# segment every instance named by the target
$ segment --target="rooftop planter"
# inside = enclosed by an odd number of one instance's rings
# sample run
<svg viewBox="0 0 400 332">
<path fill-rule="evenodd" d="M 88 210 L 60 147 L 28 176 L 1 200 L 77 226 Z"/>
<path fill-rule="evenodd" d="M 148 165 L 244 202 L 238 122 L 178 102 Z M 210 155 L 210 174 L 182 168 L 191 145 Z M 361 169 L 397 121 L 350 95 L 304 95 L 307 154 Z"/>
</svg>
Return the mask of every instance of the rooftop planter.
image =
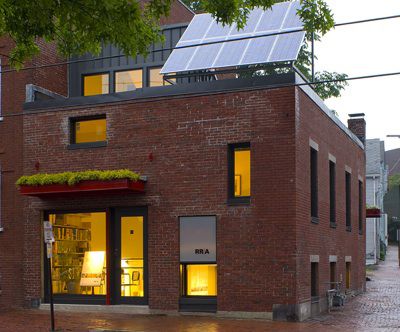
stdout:
<svg viewBox="0 0 400 332">
<path fill-rule="evenodd" d="M 366 212 L 366 218 L 380 218 L 381 216 L 381 210 L 377 207 L 368 207 L 367 205 Z"/>
<path fill-rule="evenodd" d="M 113 170 L 111 171 L 96 171 L 68 172 L 53 174 L 37 174 L 29 176 L 23 176 L 19 178 L 16 184 L 21 194 L 28 196 L 47 197 L 71 194 L 94 193 L 144 193 L 144 189 L 145 179 L 138 174 L 128 170 Z"/>
</svg>

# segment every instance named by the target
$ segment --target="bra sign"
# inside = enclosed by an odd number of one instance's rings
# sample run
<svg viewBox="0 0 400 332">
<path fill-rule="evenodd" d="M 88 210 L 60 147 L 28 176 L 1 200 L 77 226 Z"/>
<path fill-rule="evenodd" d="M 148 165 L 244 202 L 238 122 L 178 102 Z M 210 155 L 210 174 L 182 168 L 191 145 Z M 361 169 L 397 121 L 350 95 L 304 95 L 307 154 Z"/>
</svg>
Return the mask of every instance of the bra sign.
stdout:
<svg viewBox="0 0 400 332">
<path fill-rule="evenodd" d="M 201 254 L 210 254 L 209 249 L 195 249 L 195 253 L 196 255 Z"/>
</svg>

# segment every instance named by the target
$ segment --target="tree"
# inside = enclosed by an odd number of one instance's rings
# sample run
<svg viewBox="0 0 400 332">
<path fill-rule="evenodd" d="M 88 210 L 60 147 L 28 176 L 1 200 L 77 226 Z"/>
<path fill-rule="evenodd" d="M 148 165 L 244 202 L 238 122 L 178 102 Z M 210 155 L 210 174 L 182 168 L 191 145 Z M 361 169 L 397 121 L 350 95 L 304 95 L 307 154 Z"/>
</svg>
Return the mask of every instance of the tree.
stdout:
<svg viewBox="0 0 400 332">
<path fill-rule="evenodd" d="M 24 62 L 40 52 L 36 42 L 38 38 L 55 43 L 60 54 L 67 57 L 71 55 L 79 55 L 89 52 L 95 54 L 100 52 L 102 42 L 116 45 L 128 56 L 134 56 L 138 54 L 146 55 L 150 44 L 156 42 L 162 41 L 158 23 L 162 17 L 168 16 L 173 0 L 26 0 L 0 0 L 0 35 L 8 35 L 15 43 L 15 47 L 9 55 L 11 66 L 22 67 Z M 239 28 L 244 26 L 249 13 L 255 7 L 269 8 L 275 3 L 282 0 L 184 0 L 192 8 L 209 12 L 223 24 L 237 23 Z M 334 26 L 333 15 L 323 0 L 300 0 L 302 4 L 300 15 L 303 20 L 307 31 L 319 31 L 322 35 Z"/>
</svg>

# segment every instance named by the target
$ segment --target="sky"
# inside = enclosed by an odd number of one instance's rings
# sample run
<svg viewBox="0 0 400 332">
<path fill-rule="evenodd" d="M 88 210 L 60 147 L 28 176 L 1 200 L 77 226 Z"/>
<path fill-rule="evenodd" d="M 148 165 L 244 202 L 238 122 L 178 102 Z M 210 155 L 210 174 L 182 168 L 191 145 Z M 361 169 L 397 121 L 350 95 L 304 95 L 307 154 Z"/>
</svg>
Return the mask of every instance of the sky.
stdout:
<svg viewBox="0 0 400 332">
<path fill-rule="evenodd" d="M 318 58 L 315 70 L 320 71 L 325 70 L 345 73 L 350 77 L 393 72 L 400 72 L 400 18 L 390 20 L 339 27 L 327 33 L 317 45 L 315 51 Z M 386 135 L 391 134 L 400 135 L 400 75 L 397 76 L 350 81 L 341 97 L 325 100 L 327 106 L 337 111 L 342 122 L 347 124 L 348 114 L 353 113 L 365 113 L 365 118 L 367 125 L 367 138 L 379 138 L 385 141 L 385 149 L 388 150 L 400 148 L 400 138 L 387 138 Z M 387 16 L 400 15 L 400 0 L 326 0 L 334 15 L 336 23 Z"/>
</svg>

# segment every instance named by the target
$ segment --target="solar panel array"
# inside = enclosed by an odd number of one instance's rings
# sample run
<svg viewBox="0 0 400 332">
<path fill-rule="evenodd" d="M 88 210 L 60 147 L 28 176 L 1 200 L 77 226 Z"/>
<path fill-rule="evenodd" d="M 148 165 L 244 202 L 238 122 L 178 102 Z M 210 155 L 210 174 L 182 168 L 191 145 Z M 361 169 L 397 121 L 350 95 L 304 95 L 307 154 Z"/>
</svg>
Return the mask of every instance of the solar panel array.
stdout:
<svg viewBox="0 0 400 332">
<path fill-rule="evenodd" d="M 252 10 L 249 16 L 245 27 L 238 31 L 236 24 L 229 26 L 220 24 L 209 14 L 203 14 L 195 15 L 176 47 L 167 60 L 161 71 L 163 74 L 210 69 L 227 67 L 269 63 L 296 60 L 305 35 L 303 31 L 264 37 L 250 38 L 257 36 L 274 33 L 287 32 L 302 29 L 303 25 L 297 13 L 300 6 L 299 1 L 275 4 L 271 9 L 265 11 L 259 8 Z M 201 45 L 191 47 L 179 48 L 179 46 Z M 234 39 L 249 37 L 249 39 L 241 40 Z M 218 42 L 214 44 L 200 45 L 211 42 Z"/>
</svg>

